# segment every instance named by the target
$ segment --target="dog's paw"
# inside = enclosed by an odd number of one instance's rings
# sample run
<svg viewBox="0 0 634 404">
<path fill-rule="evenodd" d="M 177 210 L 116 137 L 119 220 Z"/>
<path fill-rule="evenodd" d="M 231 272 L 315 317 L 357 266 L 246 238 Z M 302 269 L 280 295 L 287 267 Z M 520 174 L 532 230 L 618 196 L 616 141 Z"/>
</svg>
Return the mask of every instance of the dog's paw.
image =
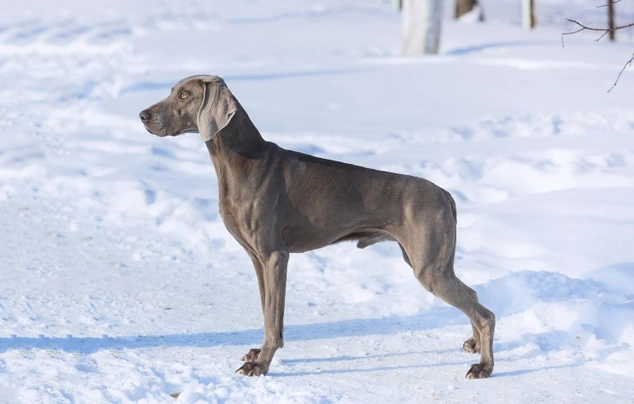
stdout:
<svg viewBox="0 0 634 404">
<path fill-rule="evenodd" d="M 476 342 L 476 340 L 472 337 L 464 342 L 463 346 L 462 351 L 469 353 L 479 353 L 480 351 L 480 347 Z"/>
<path fill-rule="evenodd" d="M 261 349 L 257 349 L 255 348 L 253 349 L 252 349 L 245 355 L 241 358 L 241 361 L 246 362 L 255 362 L 258 358 L 261 351 Z"/>
<path fill-rule="evenodd" d="M 263 364 L 255 362 L 246 362 L 239 368 L 234 373 L 239 374 L 246 376 L 252 377 L 256 376 L 264 375 L 268 372 L 268 368 Z"/>
<path fill-rule="evenodd" d="M 466 376 L 467 379 L 480 379 L 489 377 L 491 374 L 493 369 L 493 365 L 478 363 L 480 364 L 473 364 L 467 373 Z"/>
</svg>

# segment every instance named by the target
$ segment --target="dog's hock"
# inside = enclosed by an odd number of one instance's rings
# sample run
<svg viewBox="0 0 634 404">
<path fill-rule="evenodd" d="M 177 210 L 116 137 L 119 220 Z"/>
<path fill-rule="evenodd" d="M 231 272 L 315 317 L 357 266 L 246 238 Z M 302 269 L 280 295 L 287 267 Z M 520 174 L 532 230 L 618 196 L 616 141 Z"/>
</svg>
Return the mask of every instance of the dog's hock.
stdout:
<svg viewBox="0 0 634 404">
<path fill-rule="evenodd" d="M 201 81 L 204 88 L 204 94 L 198 114 L 197 121 L 200 136 L 205 143 L 214 138 L 218 132 L 227 126 L 235 114 L 237 107 L 235 100 L 230 91 L 226 86 L 223 80 L 216 78 L 212 81 Z"/>
</svg>

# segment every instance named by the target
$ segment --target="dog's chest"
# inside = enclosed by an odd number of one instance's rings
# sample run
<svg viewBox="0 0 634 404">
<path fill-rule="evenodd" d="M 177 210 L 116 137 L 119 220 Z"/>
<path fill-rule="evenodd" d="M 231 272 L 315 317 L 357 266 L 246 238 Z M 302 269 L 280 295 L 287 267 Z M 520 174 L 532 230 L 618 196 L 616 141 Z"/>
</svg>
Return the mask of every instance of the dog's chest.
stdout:
<svg viewBox="0 0 634 404">
<path fill-rule="evenodd" d="M 230 234 L 239 241 L 242 242 L 243 237 L 240 231 L 240 226 L 239 226 L 231 205 L 227 200 L 221 197 L 221 200 L 219 206 L 219 212 L 226 227 Z"/>
<path fill-rule="evenodd" d="M 219 207 L 219 211 L 226 228 L 229 232 L 242 246 L 248 250 L 250 250 L 254 243 L 253 236 L 255 234 L 254 227 L 263 226 L 260 224 L 254 223 L 254 218 L 252 214 L 248 214 L 250 209 L 244 209 L 248 205 L 250 208 L 251 204 L 247 204 L 236 201 L 232 201 L 227 198 L 221 198 Z"/>
</svg>

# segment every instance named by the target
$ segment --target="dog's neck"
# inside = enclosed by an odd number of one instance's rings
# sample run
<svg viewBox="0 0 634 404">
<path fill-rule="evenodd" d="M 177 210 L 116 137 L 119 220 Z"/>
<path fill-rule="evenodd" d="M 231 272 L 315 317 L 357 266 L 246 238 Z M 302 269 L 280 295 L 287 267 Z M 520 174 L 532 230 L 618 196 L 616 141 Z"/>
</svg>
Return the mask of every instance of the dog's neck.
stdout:
<svg viewBox="0 0 634 404">
<path fill-rule="evenodd" d="M 238 104 L 237 110 L 227 126 L 217 133 L 215 137 L 205 143 L 210 154 L 218 179 L 222 195 L 223 193 L 223 183 L 230 177 L 238 177 L 252 174 L 250 169 L 258 164 L 256 162 L 266 155 L 266 151 L 268 144 L 262 137 L 244 109 Z"/>
<path fill-rule="evenodd" d="M 237 110 L 229 123 L 210 140 L 205 143 L 213 159 L 214 157 L 222 155 L 226 157 L 230 154 L 240 156 L 247 159 L 254 158 L 261 154 L 266 146 L 266 141 L 264 140 L 244 109 L 238 104 Z"/>
</svg>

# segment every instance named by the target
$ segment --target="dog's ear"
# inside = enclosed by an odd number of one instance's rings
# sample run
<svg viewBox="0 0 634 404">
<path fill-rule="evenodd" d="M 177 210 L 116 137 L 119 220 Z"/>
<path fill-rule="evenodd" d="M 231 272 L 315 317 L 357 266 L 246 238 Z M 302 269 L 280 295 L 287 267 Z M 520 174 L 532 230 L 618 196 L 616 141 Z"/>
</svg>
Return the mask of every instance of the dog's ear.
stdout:
<svg viewBox="0 0 634 404">
<path fill-rule="evenodd" d="M 203 97 L 200 108 L 198 112 L 197 123 L 201 138 L 206 142 L 214 138 L 218 132 L 228 125 L 230 121 L 233 117 L 237 109 L 236 101 L 228 88 L 222 79 L 216 76 L 209 76 L 209 78 L 202 78 L 201 80 L 204 90 Z"/>
</svg>

